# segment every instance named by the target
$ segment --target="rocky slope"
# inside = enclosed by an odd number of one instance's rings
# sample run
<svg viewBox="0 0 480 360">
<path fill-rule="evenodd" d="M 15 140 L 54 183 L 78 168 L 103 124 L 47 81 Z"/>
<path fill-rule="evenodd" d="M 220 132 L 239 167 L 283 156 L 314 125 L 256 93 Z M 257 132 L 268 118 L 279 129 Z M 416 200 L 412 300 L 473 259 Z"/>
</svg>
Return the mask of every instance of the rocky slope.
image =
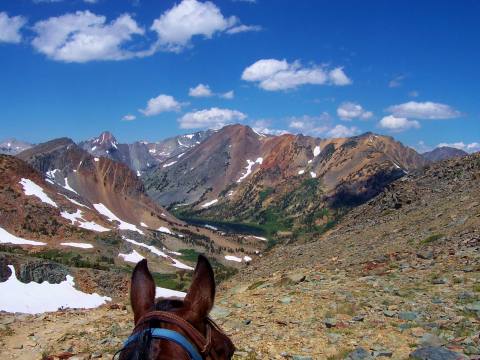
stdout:
<svg viewBox="0 0 480 360">
<path fill-rule="evenodd" d="M 221 262 L 233 266 L 223 256 L 227 255 L 254 255 L 256 250 L 262 250 L 265 245 L 260 241 L 239 236 L 222 234 L 205 228 L 192 227 L 178 220 L 151 200 L 145 192 L 143 184 L 136 174 L 125 165 L 105 157 L 94 157 L 68 139 L 64 138 L 41 144 L 18 155 L 45 176 L 47 182 L 62 189 L 67 197 L 82 205 L 94 211 L 109 223 L 109 229 L 114 229 L 122 235 L 137 241 L 154 240 L 171 250 L 188 249 L 209 253 Z"/>
<path fill-rule="evenodd" d="M 433 150 L 428 152 L 422 153 L 422 155 L 427 161 L 432 162 L 440 161 L 450 159 L 456 157 L 460 157 L 468 155 L 468 153 L 462 150 L 450 147 L 438 147 Z"/>
<path fill-rule="evenodd" d="M 480 201 L 480 154 L 433 164 L 419 171 L 412 172 L 388 186 L 381 194 L 350 212 L 332 229 L 310 242 L 276 246 L 261 259 L 222 284 L 217 293 L 216 307 L 212 314 L 232 338 L 237 347 L 236 359 L 397 359 L 477 359 L 480 354 Z M 109 357 L 118 349 L 133 327 L 130 307 L 112 305 L 89 311 L 68 311 L 36 316 L 0 314 L 0 354 L 5 358 L 37 359 L 39 353 L 69 356 L 75 354 L 80 358 Z"/>
</svg>

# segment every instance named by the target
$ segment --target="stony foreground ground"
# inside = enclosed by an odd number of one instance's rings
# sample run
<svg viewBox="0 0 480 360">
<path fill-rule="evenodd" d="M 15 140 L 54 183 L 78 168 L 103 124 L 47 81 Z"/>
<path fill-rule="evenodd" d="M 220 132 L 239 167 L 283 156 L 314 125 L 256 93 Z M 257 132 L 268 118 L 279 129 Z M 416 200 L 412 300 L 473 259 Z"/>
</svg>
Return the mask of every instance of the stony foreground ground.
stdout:
<svg viewBox="0 0 480 360">
<path fill-rule="evenodd" d="M 336 269 L 328 270 L 322 267 L 300 268 L 288 273 L 277 271 L 270 276 L 253 281 L 237 279 L 221 286 L 213 316 L 232 337 L 238 349 L 236 357 L 251 359 L 343 359 L 356 348 L 361 347 L 374 357 L 398 359 L 406 359 L 414 349 L 425 345 L 442 346 L 477 359 L 480 353 L 480 273 L 462 260 L 472 254 L 461 254 L 453 257 L 445 253 L 429 259 L 429 253 L 389 260 L 380 265 L 367 267 L 355 273 Z M 132 315 L 128 306 L 107 305 L 94 310 L 72 310 L 33 316 L 5 314 L 0 315 L 0 359 L 41 359 L 50 355 L 65 356 L 76 354 L 72 359 L 109 358 L 121 345 L 132 329 Z"/>
</svg>

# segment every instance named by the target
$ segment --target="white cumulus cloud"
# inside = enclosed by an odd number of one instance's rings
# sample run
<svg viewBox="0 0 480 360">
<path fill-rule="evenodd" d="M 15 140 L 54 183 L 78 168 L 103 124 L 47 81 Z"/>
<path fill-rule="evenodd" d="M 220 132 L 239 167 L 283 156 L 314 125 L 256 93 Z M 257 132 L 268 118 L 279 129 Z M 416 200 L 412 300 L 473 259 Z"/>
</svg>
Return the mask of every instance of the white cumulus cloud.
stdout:
<svg viewBox="0 0 480 360">
<path fill-rule="evenodd" d="M 359 119 L 366 120 L 372 117 L 374 113 L 367 111 L 359 104 L 351 102 L 343 102 L 337 109 L 337 114 L 340 119 L 348 121 L 355 119 Z"/>
<path fill-rule="evenodd" d="M 227 99 L 233 99 L 234 97 L 234 92 L 233 90 L 225 92 L 226 93 L 216 93 L 212 91 L 209 85 L 203 84 L 201 83 L 196 86 L 192 88 L 189 89 L 189 96 L 194 97 L 209 97 L 216 96 L 220 98 Z"/>
<path fill-rule="evenodd" d="M 231 28 L 226 31 L 227 34 L 235 34 L 245 32 L 253 32 L 251 31 L 257 32 L 262 30 L 262 27 L 257 25 L 248 25 L 240 24 L 242 25 L 235 26 Z"/>
<path fill-rule="evenodd" d="M 228 99 L 233 99 L 234 97 L 234 91 L 232 90 L 219 95 L 221 98 Z"/>
<path fill-rule="evenodd" d="M 397 117 L 393 115 L 389 115 L 384 117 L 380 120 L 379 125 L 381 128 L 389 130 L 395 132 L 399 132 L 407 130 L 413 128 L 420 128 L 420 123 L 415 120 L 410 120 L 404 117 Z"/>
<path fill-rule="evenodd" d="M 289 127 L 294 132 L 303 134 L 308 135 L 318 136 L 326 134 L 331 128 L 330 123 L 332 119 L 330 115 L 326 111 L 318 116 L 308 116 L 310 115 L 298 116 L 289 118 Z"/>
<path fill-rule="evenodd" d="M 123 115 L 122 120 L 127 121 L 132 121 L 136 119 L 136 116 L 131 114 L 128 114 L 124 116 Z"/>
<path fill-rule="evenodd" d="M 209 97 L 213 95 L 213 94 L 209 86 L 200 83 L 195 87 L 189 89 L 189 96 L 194 97 Z"/>
<path fill-rule="evenodd" d="M 10 18 L 6 12 L 0 12 L 0 43 L 4 42 L 7 43 L 18 43 L 22 41 L 22 36 L 20 32 L 21 28 L 26 24 L 27 20 L 22 16 L 11 16 Z"/>
<path fill-rule="evenodd" d="M 330 70 L 321 65 L 304 66 L 298 61 L 289 64 L 285 59 L 281 60 L 273 59 L 261 59 L 244 69 L 242 76 L 243 80 L 251 82 L 257 82 L 260 88 L 270 91 L 275 91 L 293 89 L 303 85 L 311 84 L 312 85 L 322 85 L 326 84 L 342 86 L 350 84 L 351 81 L 340 67 Z"/>
<path fill-rule="evenodd" d="M 359 134 L 360 130 L 356 127 L 355 126 L 347 127 L 343 125 L 336 125 L 336 126 L 329 130 L 327 133 L 328 136 L 334 138 L 350 137 Z"/>
<path fill-rule="evenodd" d="M 233 33 L 249 31 L 258 31 L 256 26 L 241 25 L 239 20 L 236 16 L 225 17 L 217 6 L 210 1 L 202 2 L 195 0 L 184 0 L 166 11 L 157 19 L 152 24 L 151 29 L 157 33 L 158 37 L 158 41 L 156 47 L 166 51 L 179 52 L 190 45 L 192 38 L 196 36 L 201 36 L 208 39 L 213 37 L 216 33 L 228 32 Z"/>
<path fill-rule="evenodd" d="M 125 46 L 136 35 L 143 35 L 144 31 L 129 14 L 122 15 L 108 24 L 106 17 L 95 14 L 87 10 L 63 15 L 58 17 L 54 17 L 37 22 L 33 27 L 33 31 L 37 34 L 31 42 L 35 49 L 52 59 L 67 62 L 86 62 L 94 60 L 120 60 L 133 57 L 135 53 L 128 50 Z"/>
<path fill-rule="evenodd" d="M 157 115 L 164 112 L 180 111 L 182 104 L 180 103 L 171 96 L 169 95 L 161 94 L 156 97 L 149 100 L 145 109 L 140 109 L 138 110 L 146 116 L 152 116 Z"/>
<path fill-rule="evenodd" d="M 246 119 L 246 115 L 240 111 L 213 107 L 213 108 L 196 111 L 187 113 L 178 119 L 181 128 L 185 129 L 202 128 L 206 128 L 217 129 L 234 122 Z"/>
<path fill-rule="evenodd" d="M 397 117 L 401 117 L 419 119 L 448 119 L 455 118 L 461 116 L 461 113 L 450 106 L 445 104 L 437 103 L 428 101 L 426 102 L 419 102 L 412 101 L 401 104 L 390 106 L 387 110 Z"/>
</svg>

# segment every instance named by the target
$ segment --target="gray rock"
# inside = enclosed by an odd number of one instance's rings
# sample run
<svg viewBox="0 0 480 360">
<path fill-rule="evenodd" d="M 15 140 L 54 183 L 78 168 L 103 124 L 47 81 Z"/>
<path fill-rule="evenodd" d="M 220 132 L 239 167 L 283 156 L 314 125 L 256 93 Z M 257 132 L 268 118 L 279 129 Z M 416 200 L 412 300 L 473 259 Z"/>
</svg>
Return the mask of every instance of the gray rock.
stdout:
<svg viewBox="0 0 480 360">
<path fill-rule="evenodd" d="M 398 317 L 399 319 L 407 321 L 413 321 L 417 319 L 418 315 L 418 313 L 414 312 L 399 312 Z"/>
<path fill-rule="evenodd" d="M 410 354 L 410 359 L 421 360 L 457 360 L 468 359 L 464 355 L 452 351 L 443 347 L 433 346 L 427 346 L 425 347 L 419 348 Z"/>
<path fill-rule="evenodd" d="M 445 340 L 434 334 L 429 333 L 425 333 L 420 340 L 420 344 L 423 346 L 442 346 L 446 344 L 446 340 Z"/>
<path fill-rule="evenodd" d="M 345 359 L 346 360 L 373 360 L 373 356 L 365 349 L 361 347 L 357 347 L 354 351 L 350 352 Z"/>
<path fill-rule="evenodd" d="M 437 278 L 432 280 L 432 284 L 439 285 L 448 283 L 447 282 L 447 280 L 442 278 Z"/>
<path fill-rule="evenodd" d="M 332 318 L 326 318 L 325 320 L 324 318 L 324 323 L 327 328 L 331 328 L 336 326 L 337 324 L 337 323 L 336 319 Z"/>
<path fill-rule="evenodd" d="M 394 311 L 384 310 L 383 313 L 386 317 L 393 317 L 397 314 Z"/>
<path fill-rule="evenodd" d="M 214 306 L 210 314 L 211 315 L 213 319 L 220 319 L 228 317 L 231 313 L 229 310 L 218 306 Z"/>
<path fill-rule="evenodd" d="M 417 257 L 419 257 L 421 259 L 428 260 L 433 259 L 434 255 L 433 251 L 429 250 L 430 251 L 421 251 L 417 253 Z"/>
</svg>

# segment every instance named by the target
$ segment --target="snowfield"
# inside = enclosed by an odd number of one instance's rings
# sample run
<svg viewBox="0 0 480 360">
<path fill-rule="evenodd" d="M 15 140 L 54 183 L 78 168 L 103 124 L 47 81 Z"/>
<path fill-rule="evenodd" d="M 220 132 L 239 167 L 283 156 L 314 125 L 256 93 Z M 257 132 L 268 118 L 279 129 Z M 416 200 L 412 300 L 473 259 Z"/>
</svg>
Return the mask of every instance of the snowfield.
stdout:
<svg viewBox="0 0 480 360">
<path fill-rule="evenodd" d="M 158 287 L 156 287 L 156 291 L 155 298 L 169 298 L 174 297 L 183 298 L 187 295 L 185 294 L 187 293 L 174 290 Z"/>
<path fill-rule="evenodd" d="M 312 178 L 316 178 L 317 176 L 317 174 L 316 173 L 311 171 L 310 173 L 311 177 Z"/>
<path fill-rule="evenodd" d="M 65 184 L 64 189 L 65 187 L 65 189 L 70 191 L 78 195 L 77 191 L 76 191 L 70 186 L 68 182 L 68 178 L 66 177 L 64 178 Z"/>
<path fill-rule="evenodd" d="M 169 229 L 167 227 L 162 226 L 156 230 L 163 233 L 172 234 L 174 233 Z"/>
<path fill-rule="evenodd" d="M 226 255 L 225 258 L 226 260 L 231 261 L 240 262 L 238 263 L 242 262 L 242 259 L 238 257 L 231 255 Z"/>
<path fill-rule="evenodd" d="M 89 249 L 93 248 L 93 245 L 86 243 L 79 243 L 69 242 L 65 242 L 60 244 L 63 246 L 67 246 L 72 247 L 85 249 Z"/>
<path fill-rule="evenodd" d="M 218 202 L 218 199 L 215 199 L 211 201 L 203 204 L 204 205 L 200 205 L 204 208 L 206 208 Z"/>
<path fill-rule="evenodd" d="M 124 240 L 130 243 L 147 249 L 154 254 L 172 261 L 173 262 L 172 266 L 182 269 L 190 270 L 194 270 L 195 269 L 171 257 L 164 252 L 152 245 L 148 245 L 125 237 L 122 237 Z"/>
<path fill-rule="evenodd" d="M 62 217 L 70 221 L 72 225 L 76 225 L 81 228 L 98 232 L 103 232 L 110 231 L 110 229 L 104 227 L 92 221 L 85 221 L 82 216 L 82 212 L 81 211 L 77 209 L 78 210 L 74 213 L 69 213 L 66 211 L 62 211 L 60 214 Z"/>
<path fill-rule="evenodd" d="M 263 163 L 263 159 L 261 156 L 254 161 L 247 159 L 247 163 L 245 175 L 244 173 L 237 181 L 238 184 L 251 174 L 253 166 L 257 163 L 257 164 L 261 164 Z"/>
<path fill-rule="evenodd" d="M 131 253 L 127 254 L 125 254 L 119 253 L 119 257 L 123 258 L 124 261 L 128 262 L 137 263 L 144 259 L 145 258 L 136 251 L 134 249 Z"/>
<path fill-rule="evenodd" d="M 162 166 L 164 168 L 169 167 L 175 164 L 177 161 L 172 161 L 172 162 L 165 164 Z"/>
<path fill-rule="evenodd" d="M 111 223 L 113 221 L 117 221 L 121 224 L 118 226 L 119 229 L 124 230 L 136 231 L 142 235 L 144 235 L 144 232 L 142 230 L 138 229 L 136 225 L 126 222 L 117 217 L 116 215 L 103 204 L 101 203 L 97 203 L 99 204 L 93 204 L 94 208 L 101 214 L 108 218 L 108 219 Z"/>
<path fill-rule="evenodd" d="M 24 178 L 22 178 L 19 183 L 23 186 L 24 191 L 25 195 L 30 196 L 35 196 L 41 200 L 43 202 L 55 207 L 56 208 L 58 207 L 56 203 L 45 193 L 43 189 L 32 181 L 28 179 Z"/>
<path fill-rule="evenodd" d="M 2 228 L 0 226 L 0 243 L 4 243 L 2 244 L 8 243 L 18 245 L 23 245 L 42 246 L 47 244 L 45 243 L 36 241 L 28 240 L 15 236 L 11 234 Z"/>
<path fill-rule="evenodd" d="M 315 146 L 314 151 L 313 149 L 313 153 L 314 157 L 316 157 L 320 154 L 321 150 L 320 146 Z"/>
<path fill-rule="evenodd" d="M 35 314 L 52 311 L 56 311 L 60 308 L 79 308 L 88 309 L 97 307 L 112 299 L 105 296 L 101 296 L 95 293 L 89 294 L 80 291 L 74 288 L 74 280 L 72 276 L 67 275 L 66 280 L 58 284 L 51 284 L 45 281 L 41 284 L 34 282 L 24 283 L 18 280 L 16 276 L 14 266 L 8 265 L 12 273 L 10 277 L 7 281 L 0 283 L 0 293 L 9 295 L 0 297 L 0 310 L 11 312 L 18 312 L 22 313 Z"/>
<path fill-rule="evenodd" d="M 74 204 L 79 206 L 89 208 L 89 207 L 83 204 L 82 204 L 75 200 L 70 198 L 67 196 L 63 194 L 59 194 L 63 196 L 68 200 Z"/>
<path fill-rule="evenodd" d="M 299 170 L 298 173 L 298 175 L 301 175 L 305 173 L 305 170 L 301 169 L 303 170 Z"/>
</svg>

